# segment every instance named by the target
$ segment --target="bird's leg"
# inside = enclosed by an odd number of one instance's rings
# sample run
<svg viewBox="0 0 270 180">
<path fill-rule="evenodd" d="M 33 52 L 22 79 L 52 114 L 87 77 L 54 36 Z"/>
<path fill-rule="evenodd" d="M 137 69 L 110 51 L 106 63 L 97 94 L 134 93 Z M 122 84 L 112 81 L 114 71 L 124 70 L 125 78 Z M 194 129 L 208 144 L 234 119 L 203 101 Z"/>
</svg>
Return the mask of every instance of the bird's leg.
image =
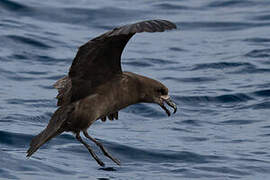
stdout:
<svg viewBox="0 0 270 180">
<path fill-rule="evenodd" d="M 80 135 L 80 133 L 76 133 L 76 139 L 84 145 L 88 150 L 92 156 L 97 162 L 100 166 L 104 167 L 105 165 L 97 156 L 91 148 L 87 143 L 83 141 Z"/>
<path fill-rule="evenodd" d="M 106 156 L 116 163 L 118 165 L 120 165 L 120 161 L 113 157 L 112 156 L 104 147 L 103 145 L 94 138 L 93 138 L 89 135 L 87 131 L 83 131 L 84 136 L 91 140 L 98 146 L 99 146 L 105 156 Z"/>
</svg>

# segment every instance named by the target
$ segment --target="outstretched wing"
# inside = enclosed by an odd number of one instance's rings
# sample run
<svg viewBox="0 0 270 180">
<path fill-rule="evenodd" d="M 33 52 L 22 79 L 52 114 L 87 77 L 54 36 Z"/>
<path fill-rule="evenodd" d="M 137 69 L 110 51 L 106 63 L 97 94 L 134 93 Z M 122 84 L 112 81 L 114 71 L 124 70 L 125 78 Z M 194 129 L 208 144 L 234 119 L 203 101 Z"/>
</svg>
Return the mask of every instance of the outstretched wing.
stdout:
<svg viewBox="0 0 270 180">
<path fill-rule="evenodd" d="M 122 73 L 121 66 L 121 55 L 124 48 L 129 40 L 135 33 L 146 32 L 161 32 L 172 29 L 176 28 L 176 25 L 168 21 L 164 20 L 151 20 L 147 21 L 144 21 L 116 28 L 101 35 L 89 41 L 85 44 L 80 47 L 74 60 L 71 66 L 69 73 L 69 78 L 71 78 L 71 102 L 76 101 L 89 95 L 93 92 L 95 88 L 109 80 L 114 76 Z"/>
</svg>

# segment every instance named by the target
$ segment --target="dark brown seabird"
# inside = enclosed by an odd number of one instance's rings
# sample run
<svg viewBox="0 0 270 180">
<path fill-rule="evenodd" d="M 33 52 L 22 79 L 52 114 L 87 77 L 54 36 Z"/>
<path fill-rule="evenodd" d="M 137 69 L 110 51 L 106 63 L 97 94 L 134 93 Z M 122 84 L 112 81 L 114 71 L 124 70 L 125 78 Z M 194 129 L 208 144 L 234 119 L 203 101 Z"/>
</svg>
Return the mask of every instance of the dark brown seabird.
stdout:
<svg viewBox="0 0 270 180">
<path fill-rule="evenodd" d="M 134 34 L 142 32 L 161 32 L 168 30 L 175 29 L 176 25 L 171 22 L 164 20 L 149 20 L 119 27 L 105 33 L 89 41 L 80 47 L 74 60 L 70 68 L 69 74 L 55 83 L 54 87 L 58 89 L 57 99 L 58 99 L 57 105 L 60 106 L 54 113 L 47 126 L 42 132 L 32 139 L 30 146 L 27 152 L 27 157 L 29 157 L 45 143 L 51 139 L 64 132 L 73 132 L 77 140 L 85 146 L 99 165 L 103 166 L 105 165 L 98 157 L 88 144 L 81 138 L 80 133 L 82 131 L 85 137 L 94 142 L 102 151 L 105 155 L 120 166 L 120 162 L 115 158 L 104 148 L 102 144 L 88 134 L 87 130 L 93 122 L 99 119 L 106 122 L 106 117 L 111 120 L 118 119 L 118 111 L 130 105 L 138 103 L 155 103 L 159 105 L 163 108 L 169 117 L 171 112 L 165 107 L 164 102 L 173 108 L 175 113 L 177 109 L 176 105 L 170 98 L 168 94 L 168 88 L 161 83 L 153 79 L 130 72 L 123 72 L 121 68 L 121 55 L 124 48 L 129 40 Z"/>
</svg>

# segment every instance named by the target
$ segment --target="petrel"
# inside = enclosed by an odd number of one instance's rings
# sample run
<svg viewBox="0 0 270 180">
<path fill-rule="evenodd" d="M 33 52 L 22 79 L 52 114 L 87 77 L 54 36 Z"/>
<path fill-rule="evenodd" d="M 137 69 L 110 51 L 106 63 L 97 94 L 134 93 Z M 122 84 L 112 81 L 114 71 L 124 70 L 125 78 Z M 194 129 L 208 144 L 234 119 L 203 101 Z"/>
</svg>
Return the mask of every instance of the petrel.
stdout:
<svg viewBox="0 0 270 180">
<path fill-rule="evenodd" d="M 104 147 L 101 143 L 87 133 L 87 129 L 97 120 L 106 121 L 106 117 L 111 120 L 118 119 L 118 111 L 130 105 L 138 103 L 154 103 L 160 105 L 163 110 L 170 116 L 170 112 L 164 104 L 165 103 L 173 108 L 175 113 L 177 109 L 176 105 L 170 98 L 168 94 L 168 88 L 159 81 L 140 75 L 130 72 L 122 71 L 121 64 L 121 55 L 125 46 L 131 37 L 137 33 L 146 32 L 162 32 L 166 30 L 176 29 L 176 25 L 169 21 L 165 20 L 148 20 L 115 28 L 89 41 L 80 47 L 71 65 L 68 75 L 57 81 L 53 86 L 58 89 L 57 104 L 59 107 L 52 116 L 46 128 L 39 134 L 32 139 L 30 146 L 27 152 L 27 157 L 29 157 L 40 148 L 43 144 L 64 132 L 73 132 L 77 140 L 85 146 L 96 161 L 101 167 L 105 165 L 98 157 L 89 145 L 81 138 L 80 133 L 82 131 L 85 137 L 94 142 L 101 150 L 105 155 L 120 166 L 120 161 L 113 157 Z"/>
</svg>

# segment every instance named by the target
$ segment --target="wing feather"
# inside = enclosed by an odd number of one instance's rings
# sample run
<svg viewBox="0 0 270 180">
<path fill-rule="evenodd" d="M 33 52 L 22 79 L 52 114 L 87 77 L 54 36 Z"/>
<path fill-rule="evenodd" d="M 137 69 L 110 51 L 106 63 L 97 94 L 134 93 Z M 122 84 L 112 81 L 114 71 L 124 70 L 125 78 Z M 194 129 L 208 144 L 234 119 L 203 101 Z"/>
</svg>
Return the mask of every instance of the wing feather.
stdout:
<svg viewBox="0 0 270 180">
<path fill-rule="evenodd" d="M 68 77 L 57 82 L 55 87 L 59 90 L 58 99 L 59 101 L 64 101 L 65 103 L 60 102 L 60 105 L 64 104 L 76 101 L 89 95 L 94 93 L 96 87 L 110 80 L 114 76 L 122 73 L 121 64 L 121 55 L 125 46 L 128 42 L 131 37 L 136 33 L 147 32 L 162 32 L 168 30 L 175 29 L 176 25 L 169 21 L 163 20 L 150 20 L 136 23 L 119 27 L 105 33 L 89 41 L 80 47 L 74 59 L 69 72 Z"/>
</svg>

